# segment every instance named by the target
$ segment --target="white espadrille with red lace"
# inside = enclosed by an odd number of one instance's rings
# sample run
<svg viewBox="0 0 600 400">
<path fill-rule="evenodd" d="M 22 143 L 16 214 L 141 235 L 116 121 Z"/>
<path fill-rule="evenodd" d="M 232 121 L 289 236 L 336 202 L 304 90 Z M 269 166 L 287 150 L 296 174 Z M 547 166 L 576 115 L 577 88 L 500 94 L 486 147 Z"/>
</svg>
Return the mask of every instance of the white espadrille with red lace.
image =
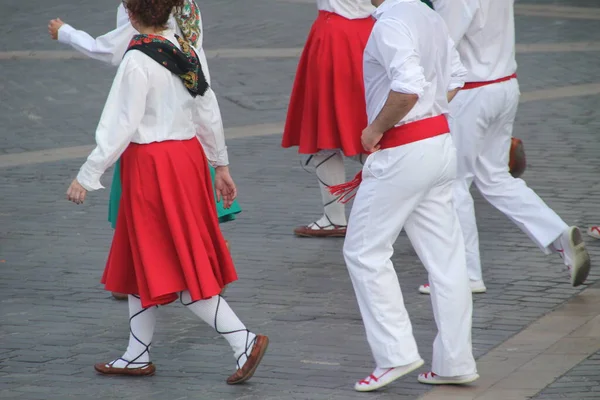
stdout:
<svg viewBox="0 0 600 400">
<path fill-rule="evenodd" d="M 443 377 L 436 374 L 432 372 L 427 372 L 425 373 L 419 374 L 418 379 L 419 383 L 434 385 L 462 385 L 471 383 L 478 379 L 480 375 L 476 374 L 465 375 L 450 377 Z"/>
<path fill-rule="evenodd" d="M 487 290 L 483 281 L 479 280 L 480 281 L 470 281 L 470 286 L 472 293 L 476 294 L 481 293 L 485 293 Z M 421 294 L 425 294 L 429 295 L 431 292 L 430 284 L 426 282 L 426 284 L 420 286 L 418 290 Z"/>
<path fill-rule="evenodd" d="M 367 392 L 379 389 L 389 384 L 403 376 L 421 367 L 425 362 L 421 359 L 408 365 L 392 368 L 376 368 L 371 375 L 357 382 L 354 387 L 355 390 L 361 392 Z"/>
<path fill-rule="evenodd" d="M 587 230 L 587 234 L 591 237 L 595 239 L 600 239 L 600 226 L 589 226 Z"/>
</svg>

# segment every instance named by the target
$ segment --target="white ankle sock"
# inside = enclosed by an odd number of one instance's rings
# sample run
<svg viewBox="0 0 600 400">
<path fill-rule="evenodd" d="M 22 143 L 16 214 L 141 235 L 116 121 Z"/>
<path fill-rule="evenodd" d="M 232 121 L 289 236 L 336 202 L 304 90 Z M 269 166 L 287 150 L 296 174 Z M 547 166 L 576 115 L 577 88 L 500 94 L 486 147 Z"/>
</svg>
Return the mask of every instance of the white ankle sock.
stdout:
<svg viewBox="0 0 600 400">
<path fill-rule="evenodd" d="M 340 151 L 324 151 L 314 155 L 313 160 L 316 170 L 316 174 L 319 182 L 324 209 L 324 215 L 310 227 L 314 229 L 329 227 L 331 229 L 331 225 L 347 226 L 344 204 L 337 202 L 337 197 L 329 193 L 328 188 L 345 182 L 345 172 L 343 160 Z"/>
<path fill-rule="evenodd" d="M 129 295 L 128 300 L 130 320 L 130 334 L 128 347 L 124 355 L 120 358 L 113 361 L 110 365 L 117 368 L 140 368 L 150 361 L 149 352 L 155 327 L 156 319 L 156 311 L 157 307 L 150 307 L 143 310 L 140 299 L 137 296 Z"/>
<path fill-rule="evenodd" d="M 224 299 L 220 296 L 215 296 L 209 299 L 192 302 L 189 291 L 183 291 L 180 298 L 182 303 L 202 320 L 210 325 L 228 341 L 233 351 L 238 364 L 238 368 L 242 368 L 251 352 L 253 348 L 256 336 L 254 333 L 248 331 L 243 323 L 239 319 Z"/>
</svg>

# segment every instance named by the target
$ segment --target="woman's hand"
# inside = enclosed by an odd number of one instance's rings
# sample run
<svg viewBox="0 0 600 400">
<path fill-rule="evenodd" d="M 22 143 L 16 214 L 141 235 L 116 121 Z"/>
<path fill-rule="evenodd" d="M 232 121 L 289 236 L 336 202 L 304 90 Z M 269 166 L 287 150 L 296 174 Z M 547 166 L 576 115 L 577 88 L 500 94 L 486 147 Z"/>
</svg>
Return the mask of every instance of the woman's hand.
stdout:
<svg viewBox="0 0 600 400">
<path fill-rule="evenodd" d="M 220 166 L 215 168 L 215 188 L 217 197 L 217 201 L 223 200 L 223 207 L 228 210 L 231 207 L 232 203 L 237 196 L 237 191 L 236 186 L 229 172 L 229 168 L 226 166 Z"/>
<path fill-rule="evenodd" d="M 69 187 L 67 191 L 67 199 L 77 204 L 83 204 L 87 193 L 87 191 L 75 178 Z"/>
</svg>

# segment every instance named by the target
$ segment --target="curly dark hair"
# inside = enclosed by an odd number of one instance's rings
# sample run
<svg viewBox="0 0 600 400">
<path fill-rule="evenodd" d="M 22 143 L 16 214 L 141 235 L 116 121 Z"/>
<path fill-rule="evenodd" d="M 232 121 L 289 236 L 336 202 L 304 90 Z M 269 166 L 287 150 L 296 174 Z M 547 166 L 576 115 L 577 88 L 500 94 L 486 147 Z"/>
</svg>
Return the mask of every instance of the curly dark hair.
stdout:
<svg viewBox="0 0 600 400">
<path fill-rule="evenodd" d="M 159 27 L 163 28 L 167 26 L 167 22 L 174 8 L 181 8 L 184 4 L 184 0 L 123 0 L 123 5 L 129 13 L 130 17 L 134 18 L 138 22 L 149 27 Z"/>
</svg>

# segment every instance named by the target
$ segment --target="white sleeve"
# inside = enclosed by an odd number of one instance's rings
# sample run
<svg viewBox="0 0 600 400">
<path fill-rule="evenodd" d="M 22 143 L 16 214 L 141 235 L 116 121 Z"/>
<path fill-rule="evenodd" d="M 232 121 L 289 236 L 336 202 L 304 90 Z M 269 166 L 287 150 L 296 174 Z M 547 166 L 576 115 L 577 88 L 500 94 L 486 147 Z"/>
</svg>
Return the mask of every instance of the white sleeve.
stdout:
<svg viewBox="0 0 600 400">
<path fill-rule="evenodd" d="M 451 39 L 457 44 L 461 41 L 471 25 L 474 17 L 477 11 L 480 7 L 479 0 L 432 0 L 434 9 L 444 20 L 449 30 Z"/>
<path fill-rule="evenodd" d="M 451 62 L 451 74 L 450 81 L 448 89 L 449 92 L 456 89 L 463 87 L 465 82 L 465 78 L 468 72 L 464 66 L 461 61 L 460 56 L 452 39 L 449 36 L 448 41 L 448 45 L 449 55 Z"/>
<path fill-rule="evenodd" d="M 216 96 L 213 90 L 209 87 L 204 95 L 196 97 L 197 108 L 196 121 L 196 134 L 203 147 L 208 160 L 213 167 L 220 166 L 226 166 L 229 164 L 222 120 L 220 110 Z"/>
<path fill-rule="evenodd" d="M 74 29 L 71 25 L 65 24 L 58 30 L 58 38 L 59 42 L 70 45 L 76 50 L 91 58 L 105 62 L 118 67 L 124 55 L 133 36 L 138 33 L 133 27 L 129 21 L 128 22 L 107 33 L 94 39 L 94 38 L 84 31 Z"/>
<path fill-rule="evenodd" d="M 115 163 L 128 146 L 133 136 L 137 130 L 145 112 L 146 98 L 149 89 L 149 84 L 146 73 L 132 57 L 132 52 L 124 59 L 119 68 L 109 94 L 96 131 L 96 146 L 81 168 L 77 176 L 77 181 L 88 191 L 102 189 L 100 178 L 106 170 Z"/>
<path fill-rule="evenodd" d="M 405 25 L 394 21 L 380 20 L 376 24 L 373 30 L 370 40 L 373 40 L 374 48 L 372 55 L 381 65 L 385 67 L 388 77 L 391 81 L 390 89 L 396 92 L 408 94 L 415 94 L 421 97 L 426 89 L 430 84 L 426 79 L 424 75 L 424 70 L 420 63 L 420 57 Z"/>
<path fill-rule="evenodd" d="M 118 28 L 123 25 L 129 23 L 129 19 L 127 11 L 125 9 L 124 5 L 121 3 L 118 7 L 117 11 L 116 22 L 116 27 Z"/>
</svg>

